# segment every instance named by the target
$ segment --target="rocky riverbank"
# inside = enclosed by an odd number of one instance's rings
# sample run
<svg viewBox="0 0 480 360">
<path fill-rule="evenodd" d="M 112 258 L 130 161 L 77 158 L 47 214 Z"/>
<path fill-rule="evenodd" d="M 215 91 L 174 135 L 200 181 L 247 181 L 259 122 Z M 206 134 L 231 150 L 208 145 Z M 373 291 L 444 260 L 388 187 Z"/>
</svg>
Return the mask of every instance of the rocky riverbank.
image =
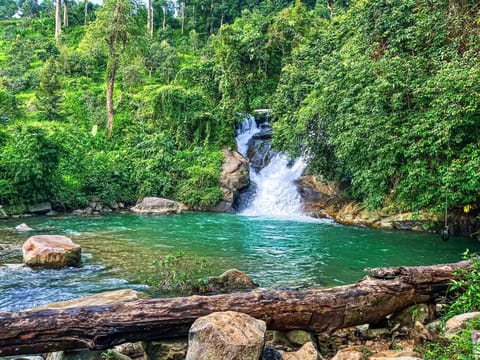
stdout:
<svg viewBox="0 0 480 360">
<path fill-rule="evenodd" d="M 314 176 L 305 176 L 298 180 L 297 185 L 304 203 L 304 212 L 313 217 L 324 218 L 333 218 L 336 222 L 346 225 L 368 226 L 372 228 L 408 230 L 430 232 L 440 232 L 444 227 L 444 215 L 424 211 L 399 213 L 388 209 L 383 209 L 372 211 L 368 209 L 360 203 L 344 197 L 342 193 L 348 185 L 344 183 L 324 183 Z M 454 209 L 448 213 L 449 230 L 451 235 L 468 236 L 473 236 L 480 240 L 480 219 L 474 214 L 466 214 L 460 209 Z"/>
</svg>

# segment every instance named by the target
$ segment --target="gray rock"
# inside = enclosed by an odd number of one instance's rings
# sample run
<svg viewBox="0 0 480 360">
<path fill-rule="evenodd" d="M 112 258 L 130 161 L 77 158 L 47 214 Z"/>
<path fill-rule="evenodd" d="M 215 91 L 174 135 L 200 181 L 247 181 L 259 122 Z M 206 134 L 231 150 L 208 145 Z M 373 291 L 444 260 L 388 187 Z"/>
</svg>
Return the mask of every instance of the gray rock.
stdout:
<svg viewBox="0 0 480 360">
<path fill-rule="evenodd" d="M 466 323 L 475 319 L 480 318 L 480 312 L 470 312 L 472 313 L 467 313 L 455 316 L 450 319 L 446 322 L 444 330 L 445 330 L 445 335 L 448 339 L 453 336 L 465 327 Z"/>
<path fill-rule="evenodd" d="M 414 327 L 415 322 L 418 321 L 424 324 L 429 317 L 429 308 L 427 304 L 416 304 L 418 305 L 413 305 L 393 315 L 390 320 L 391 324 L 397 325 L 401 328 L 406 328 L 410 329 Z"/>
<path fill-rule="evenodd" d="M 246 314 L 228 311 L 229 312 L 217 312 L 197 319 L 192 326 L 189 332 L 189 345 L 186 360 L 201 360 L 205 359 L 232 360 L 259 360 L 263 349 L 266 326 L 265 322 L 254 318 Z"/>
<path fill-rule="evenodd" d="M 50 353 L 47 355 L 46 360 L 103 360 L 102 355 L 105 352 L 101 351 L 81 350 L 76 351 L 63 351 Z"/>
<path fill-rule="evenodd" d="M 49 202 L 44 202 L 42 203 L 34 204 L 32 205 L 28 205 L 28 212 L 36 214 L 44 214 L 48 213 L 52 211 L 51 203 Z"/>
<path fill-rule="evenodd" d="M 138 204 L 130 209 L 133 213 L 145 214 L 166 215 L 171 214 L 178 214 L 182 213 L 182 209 L 180 204 L 172 200 L 162 198 L 150 197 L 145 197 L 137 203 Z"/>
<path fill-rule="evenodd" d="M 274 348 L 270 347 L 271 346 L 265 346 L 263 350 L 261 355 L 260 360 L 281 360 L 282 357 L 281 352 L 280 352 Z"/>
<path fill-rule="evenodd" d="M 300 346 L 312 341 L 311 335 L 307 332 L 302 330 L 294 330 L 286 333 L 287 338 L 293 345 Z"/>
<path fill-rule="evenodd" d="M 207 290 L 214 292 L 227 292 L 242 291 L 251 290 L 260 286 L 254 282 L 248 275 L 236 269 L 231 269 L 218 276 L 214 277 L 209 277 L 207 281 Z"/>
</svg>

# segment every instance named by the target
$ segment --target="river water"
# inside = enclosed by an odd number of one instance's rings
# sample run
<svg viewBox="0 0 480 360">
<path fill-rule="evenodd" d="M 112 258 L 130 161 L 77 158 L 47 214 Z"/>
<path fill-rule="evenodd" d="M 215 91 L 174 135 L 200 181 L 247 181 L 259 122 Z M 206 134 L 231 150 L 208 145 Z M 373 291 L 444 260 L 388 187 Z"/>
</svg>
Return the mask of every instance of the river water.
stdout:
<svg viewBox="0 0 480 360">
<path fill-rule="evenodd" d="M 154 274 L 150 263 L 168 254 L 183 250 L 187 256 L 203 256 L 209 263 L 204 275 L 217 274 L 231 268 L 237 268 L 247 273 L 263 287 L 276 288 L 290 288 L 319 287 L 345 284 L 359 280 L 364 276 L 363 269 L 369 267 L 404 265 L 422 265 L 460 261 L 462 252 L 467 248 L 477 252 L 480 248 L 478 242 L 467 238 L 453 238 L 447 242 L 441 241 L 438 236 L 411 232 L 374 230 L 360 227 L 346 227 L 331 222 L 306 218 L 293 220 L 256 216 L 252 217 L 229 214 L 187 213 L 182 215 L 162 216 L 144 216 L 129 214 L 121 214 L 93 217 L 79 216 L 41 217 L 27 218 L 28 224 L 37 230 L 32 233 L 20 233 L 13 228 L 26 219 L 0 220 L 0 305 L 0 311 L 16 311 L 48 303 L 120 288 L 132 288 L 159 296 L 145 285 L 145 279 Z M 32 270 L 22 265 L 21 246 L 28 237 L 35 234 L 56 234 L 69 236 L 83 248 L 82 267 L 59 270 Z"/>
</svg>

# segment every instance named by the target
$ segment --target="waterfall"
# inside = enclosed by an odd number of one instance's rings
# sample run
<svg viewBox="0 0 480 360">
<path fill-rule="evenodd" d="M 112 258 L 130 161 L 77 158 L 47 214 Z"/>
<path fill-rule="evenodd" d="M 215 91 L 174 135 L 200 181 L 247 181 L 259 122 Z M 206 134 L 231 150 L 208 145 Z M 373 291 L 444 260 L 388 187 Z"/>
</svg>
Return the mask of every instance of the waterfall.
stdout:
<svg viewBox="0 0 480 360">
<path fill-rule="evenodd" d="M 257 133 L 261 130 L 257 125 L 255 119 L 252 115 L 247 115 L 239 126 L 236 131 L 236 135 L 235 139 L 237 144 L 237 150 L 242 156 L 247 157 L 248 145 L 249 140 Z"/>
<path fill-rule="evenodd" d="M 239 210 L 240 215 L 253 216 L 294 217 L 304 217 L 302 210 L 302 201 L 297 189 L 295 182 L 301 175 L 307 164 L 301 157 L 293 162 L 288 159 L 286 155 L 279 153 L 275 153 L 270 150 L 270 154 L 262 155 L 269 160 L 267 165 L 260 169 L 250 168 L 250 179 L 251 183 L 250 188 L 246 193 L 247 195 L 240 199 Z M 258 127 L 253 117 L 247 117 L 238 128 L 236 139 L 239 152 L 245 157 L 249 152 L 249 148 L 253 143 L 253 138 L 257 133 L 257 137 L 261 135 L 262 128 Z M 263 141 L 271 141 L 271 139 L 266 139 Z"/>
</svg>

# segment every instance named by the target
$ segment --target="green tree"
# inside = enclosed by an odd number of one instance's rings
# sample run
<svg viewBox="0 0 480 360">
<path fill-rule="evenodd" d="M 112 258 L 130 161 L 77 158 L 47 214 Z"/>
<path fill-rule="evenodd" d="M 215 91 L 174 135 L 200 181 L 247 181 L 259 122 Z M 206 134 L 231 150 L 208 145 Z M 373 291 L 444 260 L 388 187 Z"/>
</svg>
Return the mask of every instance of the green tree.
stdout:
<svg viewBox="0 0 480 360">
<path fill-rule="evenodd" d="M 132 2 L 128 0 L 108 0 L 104 2 L 102 9 L 98 11 L 96 21 L 87 29 L 87 35 L 84 39 L 85 46 L 89 47 L 89 43 L 95 43 L 99 42 L 108 49 L 108 60 L 107 71 L 108 75 L 106 96 L 107 102 L 107 130 L 108 136 L 112 136 L 114 121 L 114 112 L 113 97 L 114 93 L 116 76 L 122 55 L 130 55 L 134 48 L 142 42 L 146 34 L 145 27 L 141 25 L 139 17 L 135 16 L 135 10 Z"/>
<path fill-rule="evenodd" d="M 40 111 L 48 120 L 57 120 L 62 118 L 61 112 L 61 108 L 63 101 L 62 86 L 60 80 L 60 75 L 57 61 L 53 58 L 49 58 L 45 63 L 40 74 L 40 82 L 36 93 L 36 97 Z"/>
<path fill-rule="evenodd" d="M 0 0 L 0 19 L 7 19 L 12 17 L 15 13 L 17 9 L 17 5 L 15 1 L 13 0 Z"/>
<path fill-rule="evenodd" d="M 160 77 L 161 81 L 168 84 L 174 79 L 179 63 L 178 53 L 176 49 L 170 45 L 166 40 L 159 43 L 157 42 L 152 43 L 147 53 L 145 54 L 143 62 L 145 67 L 148 72 L 150 77 L 153 73 Z"/>
</svg>

